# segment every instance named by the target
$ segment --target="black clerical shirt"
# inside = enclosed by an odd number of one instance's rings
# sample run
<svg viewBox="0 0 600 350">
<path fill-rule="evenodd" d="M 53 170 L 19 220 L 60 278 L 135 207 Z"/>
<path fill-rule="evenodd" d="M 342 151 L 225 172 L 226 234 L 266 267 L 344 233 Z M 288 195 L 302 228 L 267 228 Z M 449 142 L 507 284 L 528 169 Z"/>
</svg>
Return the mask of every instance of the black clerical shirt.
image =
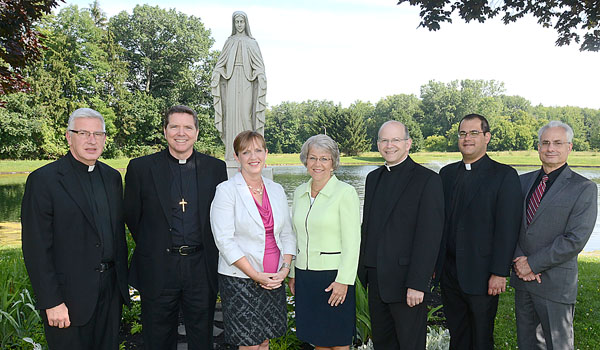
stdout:
<svg viewBox="0 0 600 350">
<path fill-rule="evenodd" d="M 102 262 L 110 262 L 114 261 L 114 243 L 113 232 L 111 224 L 109 202 L 101 172 L 97 166 L 89 166 L 80 162 L 74 158 L 70 152 L 68 156 L 80 182 L 84 194 L 91 208 L 95 226 L 100 234 L 102 249 Z"/>
<path fill-rule="evenodd" d="M 395 193 L 394 188 L 400 184 L 396 180 L 402 172 L 406 170 L 406 160 L 400 163 L 389 167 L 384 165 L 385 169 L 384 168 L 376 182 L 371 205 L 369 221 L 367 229 L 367 240 L 365 248 L 365 265 L 369 267 L 377 267 L 377 247 L 379 242 L 382 238 L 382 234 L 385 223 L 382 215 L 386 212 L 385 208 L 396 205 L 397 199 L 390 195 L 390 193 Z"/>
<path fill-rule="evenodd" d="M 171 184 L 170 199 L 172 219 L 172 229 L 171 233 L 173 246 L 189 245 L 190 246 L 198 246 L 202 244 L 202 240 L 200 230 L 200 221 L 198 213 L 198 200 L 197 177 L 195 163 L 195 152 L 184 162 L 181 162 L 168 153 L 168 160 L 170 171 Z M 185 201 L 184 205 L 180 204 Z"/>
<path fill-rule="evenodd" d="M 449 222 L 450 231 L 447 238 L 446 249 L 447 249 L 446 258 L 454 262 L 456 258 L 456 244 L 457 218 L 464 208 L 466 194 L 473 189 L 469 186 L 475 177 L 481 164 L 483 159 L 489 157 L 485 155 L 475 162 L 470 164 L 466 164 L 461 161 L 457 173 L 450 203 L 451 207 L 450 224 Z"/>
</svg>

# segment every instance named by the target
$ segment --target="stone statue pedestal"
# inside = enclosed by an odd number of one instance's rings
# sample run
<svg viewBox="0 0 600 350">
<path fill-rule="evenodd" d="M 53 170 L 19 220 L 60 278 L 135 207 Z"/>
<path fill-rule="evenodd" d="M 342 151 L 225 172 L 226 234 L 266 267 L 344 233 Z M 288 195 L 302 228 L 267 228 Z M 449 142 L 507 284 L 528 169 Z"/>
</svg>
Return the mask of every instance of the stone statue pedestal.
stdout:
<svg viewBox="0 0 600 350">
<path fill-rule="evenodd" d="M 230 178 L 239 172 L 239 164 L 235 161 L 228 160 L 224 161 L 226 162 L 228 178 Z M 273 180 L 273 169 L 269 167 L 270 168 L 263 168 L 262 172 L 262 176 L 263 176 L 272 180 Z"/>
</svg>

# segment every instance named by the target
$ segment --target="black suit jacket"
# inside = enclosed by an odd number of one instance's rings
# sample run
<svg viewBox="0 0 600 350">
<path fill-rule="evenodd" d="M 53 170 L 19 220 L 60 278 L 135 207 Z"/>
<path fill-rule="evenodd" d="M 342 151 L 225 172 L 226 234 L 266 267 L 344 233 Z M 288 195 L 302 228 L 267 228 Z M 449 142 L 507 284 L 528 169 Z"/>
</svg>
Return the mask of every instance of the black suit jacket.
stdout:
<svg viewBox="0 0 600 350">
<path fill-rule="evenodd" d="M 172 218 L 169 205 L 170 193 L 170 170 L 168 162 L 168 149 L 154 154 L 130 160 L 125 178 L 125 192 L 126 222 L 136 243 L 136 247 L 133 254 L 130 270 L 130 284 L 151 298 L 157 297 L 162 289 L 165 278 L 168 254 L 167 249 L 173 246 L 170 234 Z M 217 289 L 217 273 L 218 251 L 214 242 L 210 224 L 210 206 L 214 196 L 216 186 L 227 179 L 226 167 L 224 162 L 215 158 L 196 152 L 194 158 L 196 163 L 197 183 L 202 240 L 205 265 L 210 285 L 216 293 Z"/>
<path fill-rule="evenodd" d="M 387 207 L 382 216 L 384 218 L 383 231 L 377 244 L 377 275 L 379 283 L 380 296 L 385 303 L 406 302 L 406 292 L 407 288 L 428 292 L 430 279 L 433 272 L 442 234 L 444 219 L 444 209 L 442 183 L 439 176 L 434 172 L 416 163 L 409 157 L 405 160 L 407 168 L 397 174 L 396 185 L 389 195 L 396 199 L 393 206 Z M 383 166 L 368 174 L 366 181 L 362 228 L 361 251 L 359 263 L 359 277 L 364 286 L 367 282 L 366 269 L 364 263 L 366 244 L 369 238 L 368 225 L 371 218 L 371 206 L 380 173 L 388 170 Z"/>
<path fill-rule="evenodd" d="M 514 168 L 497 162 L 484 155 L 478 168 L 476 176 L 472 183 L 466 185 L 467 190 L 461 212 L 455 214 L 456 238 L 456 265 L 459 284 L 464 293 L 476 295 L 487 295 L 489 277 L 493 275 L 508 277 L 518 236 L 522 213 L 522 198 L 518 174 Z M 446 215 L 446 223 L 435 275 L 440 277 L 445 258 L 447 238 L 450 232 L 451 199 L 459 167 L 464 166 L 460 161 L 443 167 L 440 172 L 444 188 Z"/>
<path fill-rule="evenodd" d="M 71 323 L 76 326 L 85 325 L 93 313 L 98 299 L 100 276 L 95 269 L 99 267 L 102 255 L 101 233 L 97 230 L 90 206 L 70 159 L 70 154 L 35 171 L 28 176 L 21 211 L 22 233 L 22 248 L 25 262 L 37 301 L 37 309 L 48 309 L 65 302 L 68 309 Z M 122 198 L 123 194 L 122 180 L 120 172 L 98 161 L 96 165 L 103 179 L 109 204 L 114 243 L 115 266 L 119 287 L 124 301 L 129 301 L 127 282 L 127 249 L 125 239 Z"/>
</svg>

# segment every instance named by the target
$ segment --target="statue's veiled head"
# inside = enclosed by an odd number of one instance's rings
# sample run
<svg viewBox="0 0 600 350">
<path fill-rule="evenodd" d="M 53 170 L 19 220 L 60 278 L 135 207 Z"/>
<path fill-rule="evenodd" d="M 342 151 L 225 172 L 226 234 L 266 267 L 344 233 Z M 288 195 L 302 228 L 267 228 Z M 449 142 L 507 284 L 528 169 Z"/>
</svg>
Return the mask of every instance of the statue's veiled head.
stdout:
<svg viewBox="0 0 600 350">
<path fill-rule="evenodd" d="M 232 16 L 232 34 L 230 35 L 235 35 L 239 33 L 245 33 L 246 36 L 252 37 L 248 20 L 246 13 L 242 11 L 235 11 Z"/>
</svg>

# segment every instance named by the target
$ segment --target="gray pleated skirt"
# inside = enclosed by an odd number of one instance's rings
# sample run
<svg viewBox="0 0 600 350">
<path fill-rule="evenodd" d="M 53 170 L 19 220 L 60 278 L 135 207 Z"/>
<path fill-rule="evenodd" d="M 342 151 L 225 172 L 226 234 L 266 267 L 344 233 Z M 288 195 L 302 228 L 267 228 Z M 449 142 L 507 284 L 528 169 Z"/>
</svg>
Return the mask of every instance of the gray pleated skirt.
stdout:
<svg viewBox="0 0 600 350">
<path fill-rule="evenodd" d="M 227 276 L 219 274 L 219 285 L 223 311 L 225 343 L 241 346 L 249 346 L 261 344 L 265 340 L 279 337 L 285 334 L 287 326 L 287 316 L 286 295 L 284 286 L 274 290 L 267 290 L 259 286 L 251 279 Z"/>
</svg>

